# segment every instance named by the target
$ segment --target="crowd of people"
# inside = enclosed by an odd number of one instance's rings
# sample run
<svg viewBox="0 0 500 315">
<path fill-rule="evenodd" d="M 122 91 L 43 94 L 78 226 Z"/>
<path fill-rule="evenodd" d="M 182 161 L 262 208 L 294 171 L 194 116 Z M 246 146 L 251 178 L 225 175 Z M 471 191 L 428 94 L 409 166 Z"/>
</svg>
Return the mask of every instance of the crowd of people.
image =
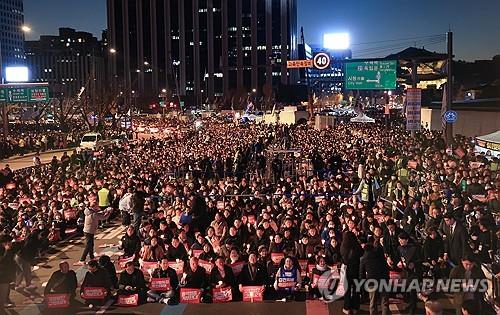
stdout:
<svg viewBox="0 0 500 315">
<path fill-rule="evenodd" d="M 0 306 L 8 302 L 9 283 L 15 282 L 16 289 L 35 289 L 31 282 L 31 266 L 37 254 L 54 241 L 64 238 L 68 227 L 76 226 L 85 236 L 85 248 L 78 265 L 87 264 L 89 269 L 79 290 L 83 296 L 86 287 L 103 287 L 106 297 L 137 294 L 140 302 L 179 303 L 184 288 L 199 289 L 201 302 L 210 302 L 219 297 L 214 292 L 229 290 L 232 301 L 245 299 L 245 286 L 259 287 L 264 299 L 288 299 L 325 298 L 325 288 L 319 285 L 319 278 L 328 273 L 345 275 L 343 310 L 344 314 L 357 314 L 365 297 L 369 300 L 371 314 L 377 314 L 379 304 L 384 314 L 388 314 L 388 295 L 356 291 L 354 283 L 356 279 L 385 279 L 397 275 L 407 279 L 485 278 L 481 265 L 489 264 L 497 274 L 500 173 L 498 169 L 499 159 L 475 154 L 470 139 L 457 136 L 452 150 L 446 147 L 439 133 L 422 130 L 413 137 L 400 126 L 345 124 L 319 131 L 307 126 L 240 125 L 211 118 L 204 120 L 195 128 L 171 119 L 166 124 L 184 129 L 173 137 L 138 141 L 133 144 L 106 147 L 95 153 L 75 152 L 49 164 L 15 172 L 5 167 L 0 176 L 0 225 L 3 230 L 0 251 Z M 118 216 L 127 228 L 119 244 L 123 269 L 117 278 L 114 264 L 108 256 L 94 257 L 94 237 L 101 221 Z M 64 261 L 45 287 L 45 293 L 67 293 L 75 297 L 78 284 L 69 264 Z M 482 292 L 471 293 L 455 292 L 456 314 L 487 314 L 488 308 Z M 413 290 L 405 295 L 409 314 L 417 314 L 417 299 L 434 299 Z M 151 287 L 152 279 L 168 279 L 168 284 L 158 291 Z M 86 297 L 86 303 L 92 307 L 104 301 Z"/>
<path fill-rule="evenodd" d="M 8 158 L 17 155 L 22 155 L 33 152 L 39 152 L 58 149 L 68 148 L 77 146 L 83 133 L 78 127 L 68 132 L 62 132 L 53 124 L 42 125 L 38 126 L 32 125 L 11 124 L 8 136 L 6 137 L 2 134 L 0 134 L 0 160 Z"/>
</svg>

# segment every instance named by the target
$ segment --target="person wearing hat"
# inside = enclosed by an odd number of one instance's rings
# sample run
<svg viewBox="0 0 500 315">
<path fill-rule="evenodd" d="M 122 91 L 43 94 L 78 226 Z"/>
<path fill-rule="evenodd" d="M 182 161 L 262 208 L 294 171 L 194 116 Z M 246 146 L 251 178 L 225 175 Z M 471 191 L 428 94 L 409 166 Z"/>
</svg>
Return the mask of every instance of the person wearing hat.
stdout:
<svg viewBox="0 0 500 315">
<path fill-rule="evenodd" d="M 15 252 L 12 245 L 12 238 L 8 235 L 0 235 L 0 311 L 6 306 L 11 306 L 13 305 L 7 301 L 9 301 L 10 287 L 10 282 L 15 281 L 16 269 L 16 265 L 14 259 Z"/>
</svg>

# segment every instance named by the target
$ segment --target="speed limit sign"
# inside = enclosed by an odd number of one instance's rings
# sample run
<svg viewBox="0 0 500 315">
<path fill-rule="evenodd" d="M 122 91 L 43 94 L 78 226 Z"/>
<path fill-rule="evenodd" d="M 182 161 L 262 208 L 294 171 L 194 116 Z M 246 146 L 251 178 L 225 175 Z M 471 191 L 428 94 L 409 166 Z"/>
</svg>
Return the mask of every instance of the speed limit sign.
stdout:
<svg viewBox="0 0 500 315">
<path fill-rule="evenodd" d="M 322 70 L 327 69 L 330 65 L 330 61 L 331 63 L 330 56 L 326 53 L 322 52 L 315 55 L 313 61 L 315 69 L 316 68 L 320 70 Z"/>
</svg>

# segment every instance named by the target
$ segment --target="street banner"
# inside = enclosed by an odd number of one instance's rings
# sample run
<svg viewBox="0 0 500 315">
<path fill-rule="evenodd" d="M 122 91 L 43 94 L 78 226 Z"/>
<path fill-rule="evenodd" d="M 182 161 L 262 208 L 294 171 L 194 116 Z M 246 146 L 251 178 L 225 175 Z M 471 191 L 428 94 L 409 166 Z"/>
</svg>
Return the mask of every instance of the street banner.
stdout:
<svg viewBox="0 0 500 315">
<path fill-rule="evenodd" d="M 246 302 L 262 302 L 263 300 L 263 291 L 261 286 L 243 286 L 242 289 L 243 297 L 243 301 Z"/>
<path fill-rule="evenodd" d="M 408 131 L 417 131 L 421 129 L 421 89 L 415 88 L 407 88 L 406 103 L 406 118 L 407 122 L 406 126 Z"/>
<path fill-rule="evenodd" d="M 288 60 L 287 63 L 287 67 L 288 69 L 299 68 L 312 68 L 313 66 L 313 60 Z"/>
<path fill-rule="evenodd" d="M 285 256 L 284 253 L 271 253 L 271 260 L 273 261 L 274 265 L 279 265 L 281 261 Z"/>
<path fill-rule="evenodd" d="M 210 274 L 214 266 L 211 262 L 204 260 L 199 260 L 198 263 L 201 267 L 205 268 L 207 274 Z"/>
<path fill-rule="evenodd" d="M 234 275 L 237 276 L 240 274 L 245 264 L 245 262 L 237 262 L 229 265 L 232 269 Z"/>
<path fill-rule="evenodd" d="M 201 294 L 201 290 L 200 289 L 192 288 L 181 288 L 180 291 L 180 303 L 191 304 L 196 304 L 200 303 Z"/>
<path fill-rule="evenodd" d="M 224 287 L 222 288 L 213 288 L 212 291 L 213 302 L 216 303 L 231 302 L 232 300 L 232 294 L 231 287 Z"/>
<path fill-rule="evenodd" d="M 119 306 L 126 307 L 137 306 L 138 304 L 139 299 L 138 294 L 134 294 L 132 295 L 120 295 L 119 294 L 118 299 L 116 304 Z"/>
<path fill-rule="evenodd" d="M 70 306 L 70 294 L 48 294 L 46 295 L 45 296 L 46 304 L 49 309 L 66 308 Z"/>
<path fill-rule="evenodd" d="M 86 299 L 94 299 L 96 300 L 103 299 L 105 298 L 107 294 L 107 290 L 105 288 L 101 287 L 84 287 L 83 294 L 83 298 Z"/>
<path fill-rule="evenodd" d="M 155 291 L 162 292 L 170 291 L 171 290 L 170 279 L 168 278 L 151 278 L 150 287 L 150 289 Z"/>
</svg>

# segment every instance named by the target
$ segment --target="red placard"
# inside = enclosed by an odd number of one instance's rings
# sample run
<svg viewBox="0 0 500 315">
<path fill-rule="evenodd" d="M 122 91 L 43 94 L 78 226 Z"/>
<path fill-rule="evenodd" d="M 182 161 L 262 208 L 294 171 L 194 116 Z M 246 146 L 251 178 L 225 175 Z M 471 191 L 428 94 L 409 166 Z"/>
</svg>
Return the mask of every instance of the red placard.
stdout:
<svg viewBox="0 0 500 315">
<path fill-rule="evenodd" d="M 210 274 L 214 266 L 211 262 L 203 260 L 199 260 L 198 262 L 201 267 L 205 268 L 207 274 Z"/>
<path fill-rule="evenodd" d="M 200 303 L 201 294 L 201 290 L 200 289 L 190 288 L 181 288 L 180 291 L 180 303 L 196 304 Z"/>
<path fill-rule="evenodd" d="M 64 210 L 64 219 L 67 220 L 67 221 L 76 219 L 77 217 L 76 212 L 77 214 L 77 210 L 73 208 L 69 208 L 71 209 Z"/>
<path fill-rule="evenodd" d="M 232 294 L 231 287 L 225 287 L 221 288 L 213 288 L 212 293 L 213 298 L 213 302 L 216 303 L 231 302 L 232 300 Z"/>
<path fill-rule="evenodd" d="M 418 164 L 416 161 L 411 160 L 409 161 L 408 162 L 408 167 L 412 169 L 416 169 Z"/>
<path fill-rule="evenodd" d="M 315 266 L 314 264 L 308 264 L 307 269 L 307 274 L 308 274 L 311 279 L 312 277 L 312 271 Z"/>
<path fill-rule="evenodd" d="M 149 262 L 143 261 L 141 266 L 141 270 L 142 270 L 144 275 L 146 276 L 150 276 L 154 270 L 158 267 L 158 262 Z"/>
<path fill-rule="evenodd" d="M 194 257 L 199 258 L 199 257 L 203 252 L 203 250 L 201 249 L 197 250 L 192 250 L 192 257 Z"/>
<path fill-rule="evenodd" d="M 139 299 L 138 294 L 134 294 L 132 295 L 119 295 L 116 304 L 119 306 L 126 307 L 137 306 L 138 304 Z"/>
<path fill-rule="evenodd" d="M 245 262 L 237 262 L 230 265 L 230 266 L 232 269 L 234 275 L 237 276 L 240 274 L 245 264 Z"/>
<path fill-rule="evenodd" d="M 168 278 L 151 278 L 150 289 L 156 291 L 162 292 L 169 291 L 171 290 L 170 279 Z"/>
<path fill-rule="evenodd" d="M 49 294 L 45 295 L 45 300 L 48 308 L 50 309 L 61 308 L 65 308 L 69 307 L 70 303 L 70 294 Z"/>
<path fill-rule="evenodd" d="M 105 298 L 107 294 L 107 290 L 105 288 L 101 287 L 84 287 L 83 294 L 83 298 L 86 299 L 97 299 L 95 300 L 103 299 Z"/>
<path fill-rule="evenodd" d="M 16 183 L 14 182 L 11 182 L 7 183 L 5 187 L 7 190 L 11 190 L 16 188 Z"/>
<path fill-rule="evenodd" d="M 384 218 L 384 215 L 382 214 L 377 214 L 373 216 L 375 217 L 374 218 L 378 223 L 382 223 Z"/>
<path fill-rule="evenodd" d="M 123 269 L 126 267 L 126 263 L 129 262 L 133 261 L 135 257 L 135 255 L 131 255 L 133 256 L 127 258 L 123 258 L 119 259 L 118 264 L 119 262 L 119 266 L 122 270 Z"/>
<path fill-rule="evenodd" d="M 182 274 L 183 273 L 184 263 L 183 261 L 169 261 L 169 267 L 170 267 L 175 270 L 178 275 Z"/>
<path fill-rule="evenodd" d="M 246 302 L 262 302 L 263 300 L 263 291 L 261 286 L 243 286 L 242 289 L 243 297 L 243 301 Z"/>
<path fill-rule="evenodd" d="M 306 276 L 307 274 L 308 264 L 308 260 L 306 259 L 300 259 L 302 260 L 298 260 L 300 268 L 301 268 L 301 276 Z"/>
<path fill-rule="evenodd" d="M 274 265 L 279 265 L 281 261 L 285 256 L 284 253 L 271 253 L 271 260 L 273 261 Z"/>
<path fill-rule="evenodd" d="M 286 278 L 278 277 L 277 282 L 278 287 L 281 288 L 291 288 L 295 286 L 296 285 L 296 281 L 294 279 L 290 278 Z"/>
</svg>

